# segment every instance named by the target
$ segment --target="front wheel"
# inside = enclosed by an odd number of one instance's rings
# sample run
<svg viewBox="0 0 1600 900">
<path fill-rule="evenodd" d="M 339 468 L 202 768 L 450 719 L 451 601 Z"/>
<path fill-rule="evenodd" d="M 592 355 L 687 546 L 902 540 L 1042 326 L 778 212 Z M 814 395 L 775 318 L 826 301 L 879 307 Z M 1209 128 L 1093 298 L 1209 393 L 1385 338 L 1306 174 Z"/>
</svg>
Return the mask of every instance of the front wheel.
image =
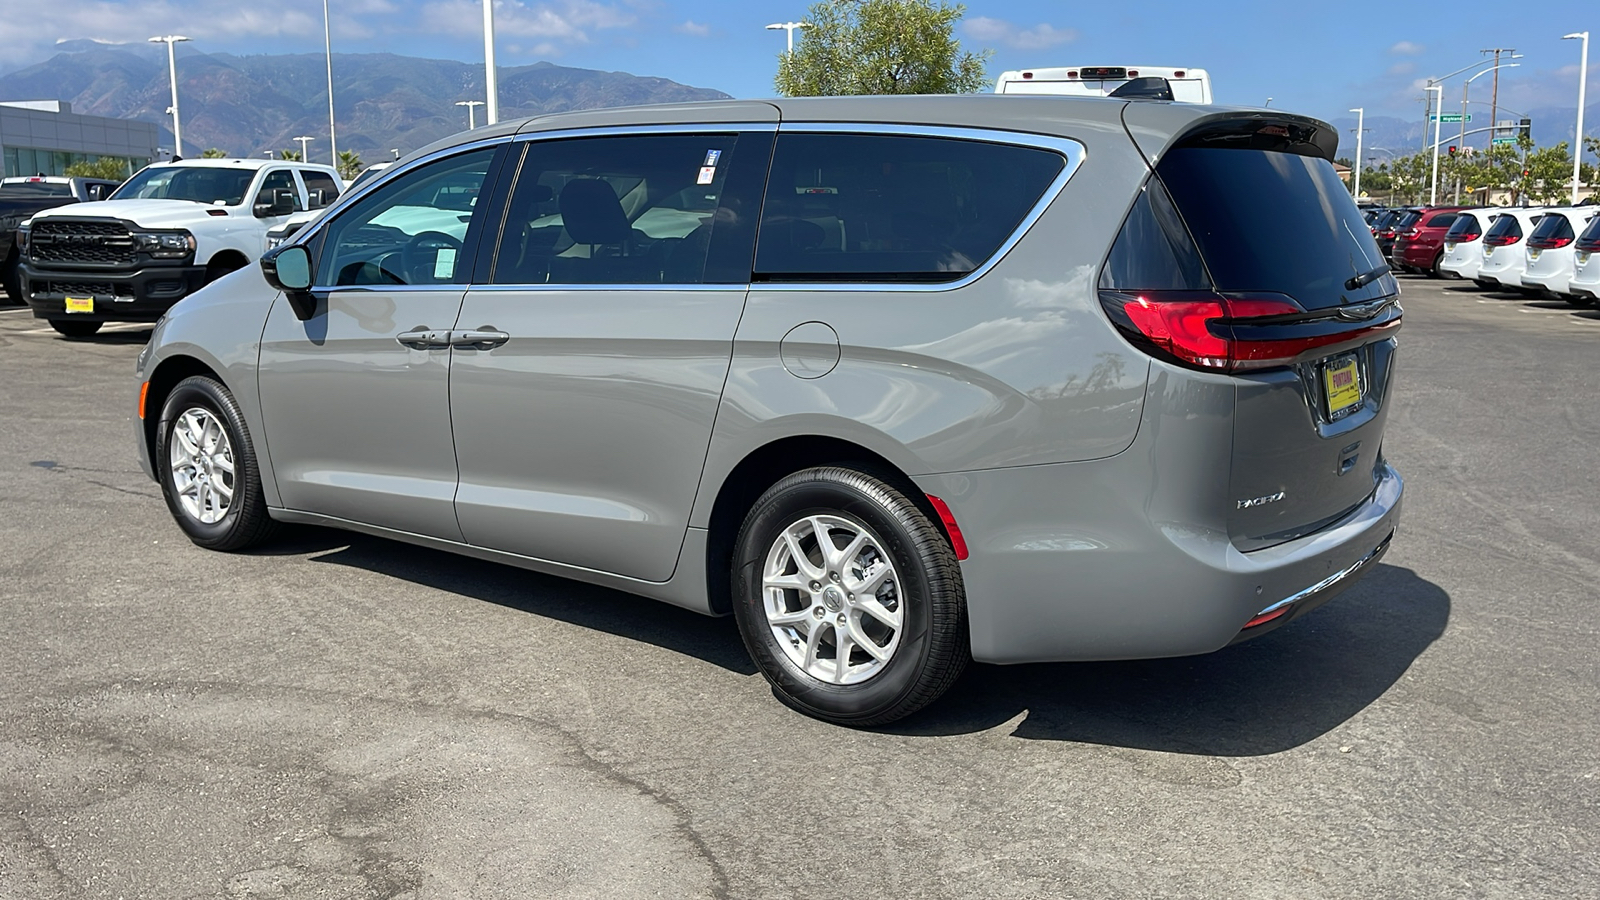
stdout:
<svg viewBox="0 0 1600 900">
<path fill-rule="evenodd" d="M 64 319 L 50 319 L 49 323 L 52 328 L 64 336 L 74 338 L 83 338 L 92 336 L 100 330 L 103 323 L 94 321 L 87 321 Z"/>
<path fill-rule="evenodd" d="M 166 398 L 158 425 L 155 463 L 168 508 L 179 526 L 195 544 L 210 549 L 229 551 L 247 548 L 267 540 L 276 525 L 268 515 L 259 468 L 242 413 L 228 389 L 211 377 L 193 376 L 182 380 Z"/>
<path fill-rule="evenodd" d="M 894 485 L 867 472 L 843 467 L 821 467 L 793 473 L 768 489 L 749 511 L 736 542 L 733 578 L 734 612 L 747 649 L 781 701 L 806 715 L 854 727 L 881 725 L 907 716 L 936 699 L 958 678 L 970 657 L 964 590 L 956 557 L 940 526 Z"/>
</svg>

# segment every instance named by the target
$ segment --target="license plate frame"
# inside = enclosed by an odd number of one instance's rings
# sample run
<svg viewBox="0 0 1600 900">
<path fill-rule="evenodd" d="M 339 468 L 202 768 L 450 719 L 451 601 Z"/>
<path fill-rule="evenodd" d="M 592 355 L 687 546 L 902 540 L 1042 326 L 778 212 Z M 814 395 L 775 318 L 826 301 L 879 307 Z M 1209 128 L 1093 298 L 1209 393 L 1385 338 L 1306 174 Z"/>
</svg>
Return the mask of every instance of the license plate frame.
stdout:
<svg viewBox="0 0 1600 900">
<path fill-rule="evenodd" d="M 69 314 L 95 314 L 95 297 L 83 297 L 65 296 L 64 300 L 65 312 Z"/>
<path fill-rule="evenodd" d="M 1349 353 L 1327 358 L 1318 366 L 1319 380 L 1322 389 L 1324 410 L 1330 422 L 1336 422 L 1354 413 L 1364 405 L 1366 387 L 1358 354 Z M 1343 378 L 1344 374 L 1350 375 L 1347 383 Z"/>
</svg>

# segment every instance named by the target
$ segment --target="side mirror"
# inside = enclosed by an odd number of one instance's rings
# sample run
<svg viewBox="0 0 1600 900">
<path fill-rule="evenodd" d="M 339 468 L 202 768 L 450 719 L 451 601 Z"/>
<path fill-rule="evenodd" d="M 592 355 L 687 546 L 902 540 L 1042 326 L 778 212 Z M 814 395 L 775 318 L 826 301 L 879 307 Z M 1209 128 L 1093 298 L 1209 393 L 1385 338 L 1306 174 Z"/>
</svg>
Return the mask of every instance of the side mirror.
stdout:
<svg viewBox="0 0 1600 900">
<path fill-rule="evenodd" d="M 256 217 L 268 217 L 289 215 L 295 211 L 295 191 L 291 188 L 278 188 L 276 189 L 265 189 L 260 192 L 253 207 L 253 212 Z"/>
<path fill-rule="evenodd" d="M 324 208 L 331 204 L 332 200 L 336 199 L 337 193 L 330 196 L 330 192 L 325 189 L 314 189 L 308 191 L 308 202 L 307 207 L 310 211 Z"/>
<path fill-rule="evenodd" d="M 310 289 L 313 280 L 310 253 L 304 246 L 290 245 L 278 248 L 263 255 L 260 261 L 264 276 L 269 284 L 283 292 L 298 320 L 305 321 L 314 317 L 317 311 L 317 302 Z"/>
</svg>

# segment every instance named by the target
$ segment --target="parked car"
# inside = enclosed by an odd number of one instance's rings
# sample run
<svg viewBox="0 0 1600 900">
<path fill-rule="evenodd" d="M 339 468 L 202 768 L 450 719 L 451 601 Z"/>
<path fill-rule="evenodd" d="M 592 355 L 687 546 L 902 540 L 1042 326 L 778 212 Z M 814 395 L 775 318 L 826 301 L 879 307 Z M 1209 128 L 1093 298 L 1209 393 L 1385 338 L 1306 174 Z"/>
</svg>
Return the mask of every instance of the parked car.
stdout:
<svg viewBox="0 0 1600 900">
<path fill-rule="evenodd" d="M 92 335 L 107 321 L 152 322 L 183 297 L 227 273 L 248 265 L 264 251 L 267 232 L 296 212 L 331 202 L 339 193 L 336 170 L 328 166 L 257 159 L 196 159 L 152 164 L 136 173 L 105 201 L 42 211 L 19 231 L 21 291 L 35 314 L 63 335 L 78 337 Z"/>
<path fill-rule="evenodd" d="M 1439 267 L 1441 273 L 1473 281 L 1481 288 L 1492 288 L 1494 284 L 1479 279 L 1478 275 L 1484 260 L 1484 243 L 1481 239 L 1502 209 L 1494 207 L 1463 210 L 1458 214 L 1444 238 L 1444 256 Z"/>
<path fill-rule="evenodd" d="M 959 96 L 728 101 L 550 115 L 485 127 L 431 146 L 345 199 L 260 262 L 177 304 L 156 328 L 137 365 L 138 453 L 180 528 L 199 546 L 232 551 L 262 542 L 277 524 L 319 522 L 640 593 L 709 614 L 734 614 L 751 655 L 781 701 L 818 718 L 860 726 L 890 722 L 934 700 L 972 658 L 994 663 L 1158 657 L 1210 652 L 1298 618 L 1370 569 L 1390 545 L 1403 487 L 1382 451 L 1401 312 L 1398 289 L 1331 164 L 1339 133 L 1327 123 L 1287 113 L 1108 99 Z M 1273 227 L 1238 229 L 1267 207 Z"/>
<path fill-rule="evenodd" d="M 1395 209 L 1391 214 L 1380 220 L 1375 238 L 1378 246 L 1385 259 L 1392 261 L 1393 248 L 1399 233 L 1410 226 L 1420 215 L 1420 210 L 1415 208 Z"/>
<path fill-rule="evenodd" d="M 1401 270 L 1428 274 L 1434 277 L 1440 277 L 1440 266 L 1444 253 L 1444 239 L 1462 207 L 1436 207 L 1419 211 L 1409 226 L 1397 231 L 1392 257 Z"/>
<path fill-rule="evenodd" d="M 1479 269 L 1477 281 L 1493 288 L 1527 292 L 1520 281 L 1527 262 L 1523 240 L 1534 228 L 1545 212 L 1543 208 L 1509 208 L 1502 211 L 1483 238 L 1484 260 Z"/>
<path fill-rule="evenodd" d="M 1587 305 L 1587 299 L 1573 294 L 1570 290 L 1570 283 L 1575 271 L 1576 238 L 1599 211 L 1600 207 L 1586 206 L 1563 209 L 1550 209 L 1534 228 L 1526 241 L 1526 259 L 1521 281 L 1523 287 L 1546 292 L 1579 305 Z"/>
<path fill-rule="evenodd" d="M 1573 295 L 1593 301 L 1600 301 L 1600 214 L 1590 219 L 1588 224 L 1575 242 L 1574 263 L 1574 272 L 1567 286 Z"/>
<path fill-rule="evenodd" d="M 18 228 L 32 215 L 42 210 L 70 204 L 105 199 L 121 182 L 113 180 L 78 177 L 40 176 L 0 178 L 0 283 L 10 303 L 19 304 L 23 302 L 18 268 L 19 254 L 15 239 Z"/>
</svg>

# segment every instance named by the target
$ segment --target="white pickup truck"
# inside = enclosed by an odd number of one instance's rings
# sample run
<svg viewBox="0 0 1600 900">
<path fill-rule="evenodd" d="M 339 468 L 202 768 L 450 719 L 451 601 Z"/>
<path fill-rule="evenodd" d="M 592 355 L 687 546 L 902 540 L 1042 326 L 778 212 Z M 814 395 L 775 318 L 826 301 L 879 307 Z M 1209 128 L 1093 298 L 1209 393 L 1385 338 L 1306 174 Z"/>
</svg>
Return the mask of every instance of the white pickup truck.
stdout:
<svg viewBox="0 0 1600 900">
<path fill-rule="evenodd" d="M 70 336 L 89 336 L 109 321 L 154 321 L 176 302 L 218 277 L 247 265 L 267 249 L 268 232 L 297 213 L 327 206 L 343 187 L 332 166 L 263 159 L 197 159 L 152 164 L 131 177 L 109 199 L 40 211 L 18 229 L 19 270 L 22 294 L 37 317 L 47 319 L 58 332 Z"/>
</svg>

